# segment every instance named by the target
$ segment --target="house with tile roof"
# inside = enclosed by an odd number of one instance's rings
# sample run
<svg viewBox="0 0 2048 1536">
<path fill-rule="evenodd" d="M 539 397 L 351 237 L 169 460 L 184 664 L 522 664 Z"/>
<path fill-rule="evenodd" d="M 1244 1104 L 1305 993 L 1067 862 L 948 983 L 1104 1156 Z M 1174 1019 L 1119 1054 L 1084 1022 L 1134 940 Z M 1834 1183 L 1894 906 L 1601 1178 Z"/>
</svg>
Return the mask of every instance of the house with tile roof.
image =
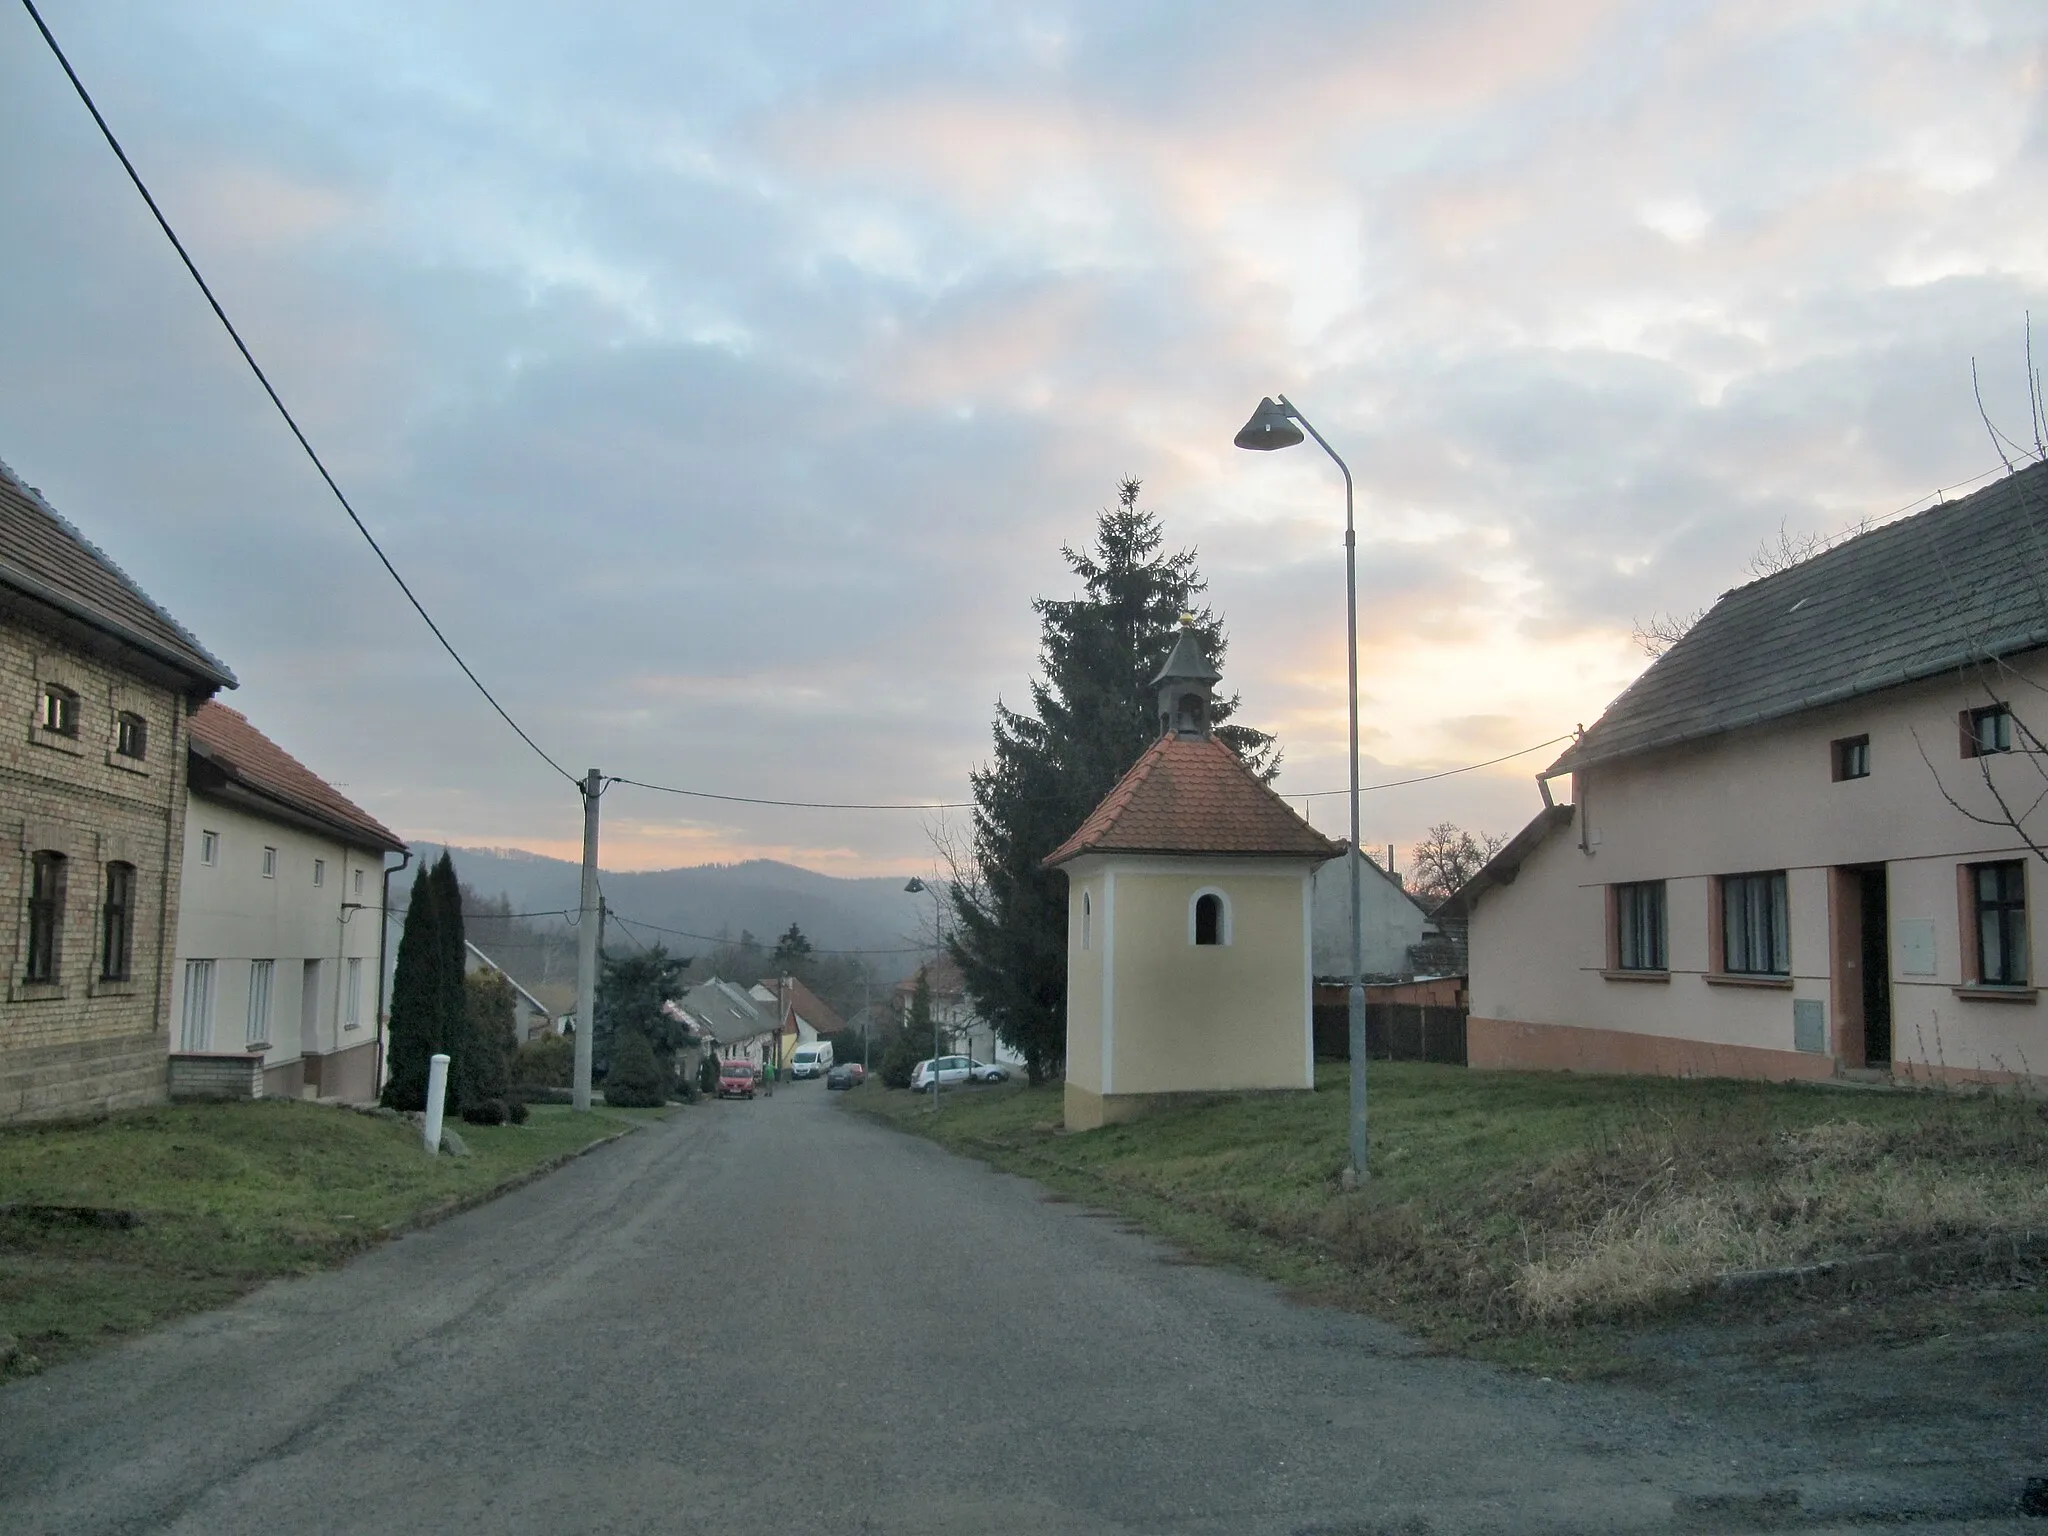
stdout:
<svg viewBox="0 0 2048 1536">
<path fill-rule="evenodd" d="M 0 1012 L 0 1121 L 98 1113 L 164 1099 L 173 975 L 172 939 L 179 916 L 178 856 L 185 835 L 187 722 L 191 711 L 235 681 L 230 671 L 33 488 L 0 463 L 0 710 L 17 724 L 0 735 L 0 820 L 12 852 L 0 860 L 0 939 L 8 966 Z"/>
<path fill-rule="evenodd" d="M 2048 464 L 2032 464 L 1965 498 L 1895 521 L 1726 594 L 1541 776 L 1547 805 L 1453 900 L 1470 920 L 1470 1065 L 1753 1077 L 1996 1080 L 2048 1074 L 2048 1025 L 2033 926 L 2042 895 L 2048 807 Z M 1568 775 L 1568 802 L 1548 787 Z"/>
<path fill-rule="evenodd" d="M 1194 1093 L 1313 1089 L 1313 897 L 1315 869 L 1341 852 L 1258 778 L 1210 729 L 1216 671 L 1191 626 L 1185 626 L 1157 679 L 1161 734 L 1076 831 L 1044 861 L 1069 877 L 1066 1116 L 1069 1129 L 1093 1129 Z"/>
<path fill-rule="evenodd" d="M 241 713 L 211 701 L 191 716 L 174 1010 L 176 1036 L 170 1060 L 172 1096 L 299 1097 L 365 1102 L 376 1098 L 382 1075 L 381 1005 L 388 867 L 408 850 L 396 834 L 263 734 Z"/>
</svg>

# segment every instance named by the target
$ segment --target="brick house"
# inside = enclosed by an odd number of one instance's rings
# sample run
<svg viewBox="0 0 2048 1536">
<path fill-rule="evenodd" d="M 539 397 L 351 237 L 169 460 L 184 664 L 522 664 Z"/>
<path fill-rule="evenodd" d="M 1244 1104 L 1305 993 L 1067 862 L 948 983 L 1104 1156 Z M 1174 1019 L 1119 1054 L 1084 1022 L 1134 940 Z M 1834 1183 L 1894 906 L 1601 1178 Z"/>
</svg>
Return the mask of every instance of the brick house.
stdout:
<svg viewBox="0 0 2048 1536">
<path fill-rule="evenodd" d="M 210 701 L 193 712 L 188 727 L 188 798 L 175 951 L 177 1040 L 169 1062 L 173 1097 L 306 1097 L 369 1101 L 380 1088 L 379 978 L 385 897 L 385 854 L 405 854 L 404 842 L 229 707 Z"/>
<path fill-rule="evenodd" d="M 186 737 L 189 712 L 235 680 L 228 670 L 9 468 L 0 463 L 0 718 L 16 722 L 0 731 L 0 827 L 14 847 L 0 862 L 0 946 L 8 955 L 5 1000 L 0 1006 L 0 1122 L 96 1113 L 163 1100 L 186 802 Z"/>
</svg>

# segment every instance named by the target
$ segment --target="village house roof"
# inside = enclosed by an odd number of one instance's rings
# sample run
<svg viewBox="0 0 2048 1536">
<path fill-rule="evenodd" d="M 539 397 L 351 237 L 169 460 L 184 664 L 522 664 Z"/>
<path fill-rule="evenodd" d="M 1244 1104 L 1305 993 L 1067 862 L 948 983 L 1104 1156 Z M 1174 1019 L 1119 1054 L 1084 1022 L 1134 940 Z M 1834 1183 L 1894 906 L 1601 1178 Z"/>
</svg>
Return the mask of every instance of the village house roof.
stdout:
<svg viewBox="0 0 2048 1536">
<path fill-rule="evenodd" d="M 1255 775 L 1229 747 L 1213 737 L 1170 734 L 1156 740 L 1068 840 L 1042 862 L 1053 868 L 1086 853 L 1305 857 L 1324 861 L 1341 853 L 1341 845 L 1322 836 Z"/>
<path fill-rule="evenodd" d="M 65 630 L 82 630 L 81 641 L 112 642 L 131 658 L 139 655 L 150 669 L 169 674 L 182 691 L 200 694 L 237 686 L 233 674 L 87 538 L 5 464 L 0 461 L 0 596 Z"/>
<path fill-rule="evenodd" d="M 687 1019 L 722 1045 L 732 1045 L 775 1032 L 780 1023 L 765 1016 L 743 990 L 714 977 L 698 985 L 685 994 L 680 1005 Z"/>
<path fill-rule="evenodd" d="M 2031 464 L 1971 495 L 1865 533 L 1806 561 L 1729 592 L 1615 701 L 1544 776 L 1766 722 L 2048 643 L 2048 464 Z"/>
<path fill-rule="evenodd" d="M 786 1008 L 793 1007 L 798 1016 L 820 1033 L 829 1034 L 838 1032 L 845 1027 L 844 1022 L 834 1009 L 820 998 L 799 979 L 792 977 L 777 978 L 772 976 L 763 978 L 755 985 L 768 993 L 779 1014 Z"/>
<path fill-rule="evenodd" d="M 507 970 L 473 942 L 465 939 L 465 949 L 481 966 L 504 978 L 532 1009 L 551 1019 L 554 1015 L 551 1009 L 523 985 Z"/>
<path fill-rule="evenodd" d="M 193 791 L 267 817 L 306 827 L 359 848 L 402 853 L 407 846 L 395 834 L 267 738 L 240 713 L 211 700 L 194 712 L 189 723 L 190 784 Z"/>
</svg>

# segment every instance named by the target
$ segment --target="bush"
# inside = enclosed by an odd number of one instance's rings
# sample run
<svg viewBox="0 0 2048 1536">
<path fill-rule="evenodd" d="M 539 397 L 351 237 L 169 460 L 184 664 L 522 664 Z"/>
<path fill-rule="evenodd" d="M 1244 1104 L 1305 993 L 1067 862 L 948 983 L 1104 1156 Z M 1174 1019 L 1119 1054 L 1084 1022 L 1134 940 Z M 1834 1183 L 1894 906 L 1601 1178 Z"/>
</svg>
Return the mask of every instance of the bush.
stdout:
<svg viewBox="0 0 2048 1536">
<path fill-rule="evenodd" d="M 928 1030 L 922 1033 L 899 1027 L 892 1032 L 879 1072 L 885 1085 L 891 1088 L 905 1089 L 910 1087 L 912 1076 L 918 1064 L 930 1054 L 931 1042 Z"/>
<path fill-rule="evenodd" d="M 605 1102 L 610 1106 L 652 1108 L 666 1105 L 668 1094 L 664 1072 L 646 1036 L 637 1030 L 623 1030 L 618 1037 L 616 1050 L 604 1087 Z"/>
<path fill-rule="evenodd" d="M 514 1084 L 566 1089 L 572 1087 L 574 1063 L 574 1036 L 552 1035 L 544 1039 L 520 1045 L 515 1054 L 511 1074 Z"/>
<path fill-rule="evenodd" d="M 507 1103 L 508 1117 L 511 1124 L 522 1125 L 526 1124 L 529 1118 L 529 1110 L 526 1101 L 521 1098 L 514 1098 Z"/>
<path fill-rule="evenodd" d="M 503 1099 L 491 1098 L 464 1105 L 460 1117 L 467 1123 L 489 1126 L 506 1124 L 512 1113 Z"/>
</svg>

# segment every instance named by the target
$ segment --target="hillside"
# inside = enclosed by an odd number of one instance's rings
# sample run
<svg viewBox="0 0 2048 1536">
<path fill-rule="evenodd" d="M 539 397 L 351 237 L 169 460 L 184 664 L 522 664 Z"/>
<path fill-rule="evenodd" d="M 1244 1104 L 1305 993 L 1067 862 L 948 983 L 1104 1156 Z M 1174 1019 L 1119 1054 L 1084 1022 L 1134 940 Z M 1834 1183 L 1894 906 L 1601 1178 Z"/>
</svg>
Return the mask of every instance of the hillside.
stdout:
<svg viewBox="0 0 2048 1536">
<path fill-rule="evenodd" d="M 609 906 L 629 919 L 706 938 L 658 937 L 683 953 L 701 952 L 721 936 L 737 939 L 743 930 L 770 942 L 794 921 L 817 948 L 898 951 L 867 955 L 878 979 L 888 983 L 914 971 L 920 947 L 931 945 L 932 899 L 903 891 L 903 877 L 838 878 L 767 859 L 728 865 L 708 865 L 644 872 L 603 872 L 601 879 Z M 483 896 L 505 895 L 519 912 L 574 908 L 579 900 L 580 866 L 520 850 L 454 847 L 451 851 L 461 880 Z M 416 860 L 432 861 L 442 851 L 436 844 L 415 843 Z M 638 929 L 638 936 L 651 940 L 657 936 Z"/>
</svg>

